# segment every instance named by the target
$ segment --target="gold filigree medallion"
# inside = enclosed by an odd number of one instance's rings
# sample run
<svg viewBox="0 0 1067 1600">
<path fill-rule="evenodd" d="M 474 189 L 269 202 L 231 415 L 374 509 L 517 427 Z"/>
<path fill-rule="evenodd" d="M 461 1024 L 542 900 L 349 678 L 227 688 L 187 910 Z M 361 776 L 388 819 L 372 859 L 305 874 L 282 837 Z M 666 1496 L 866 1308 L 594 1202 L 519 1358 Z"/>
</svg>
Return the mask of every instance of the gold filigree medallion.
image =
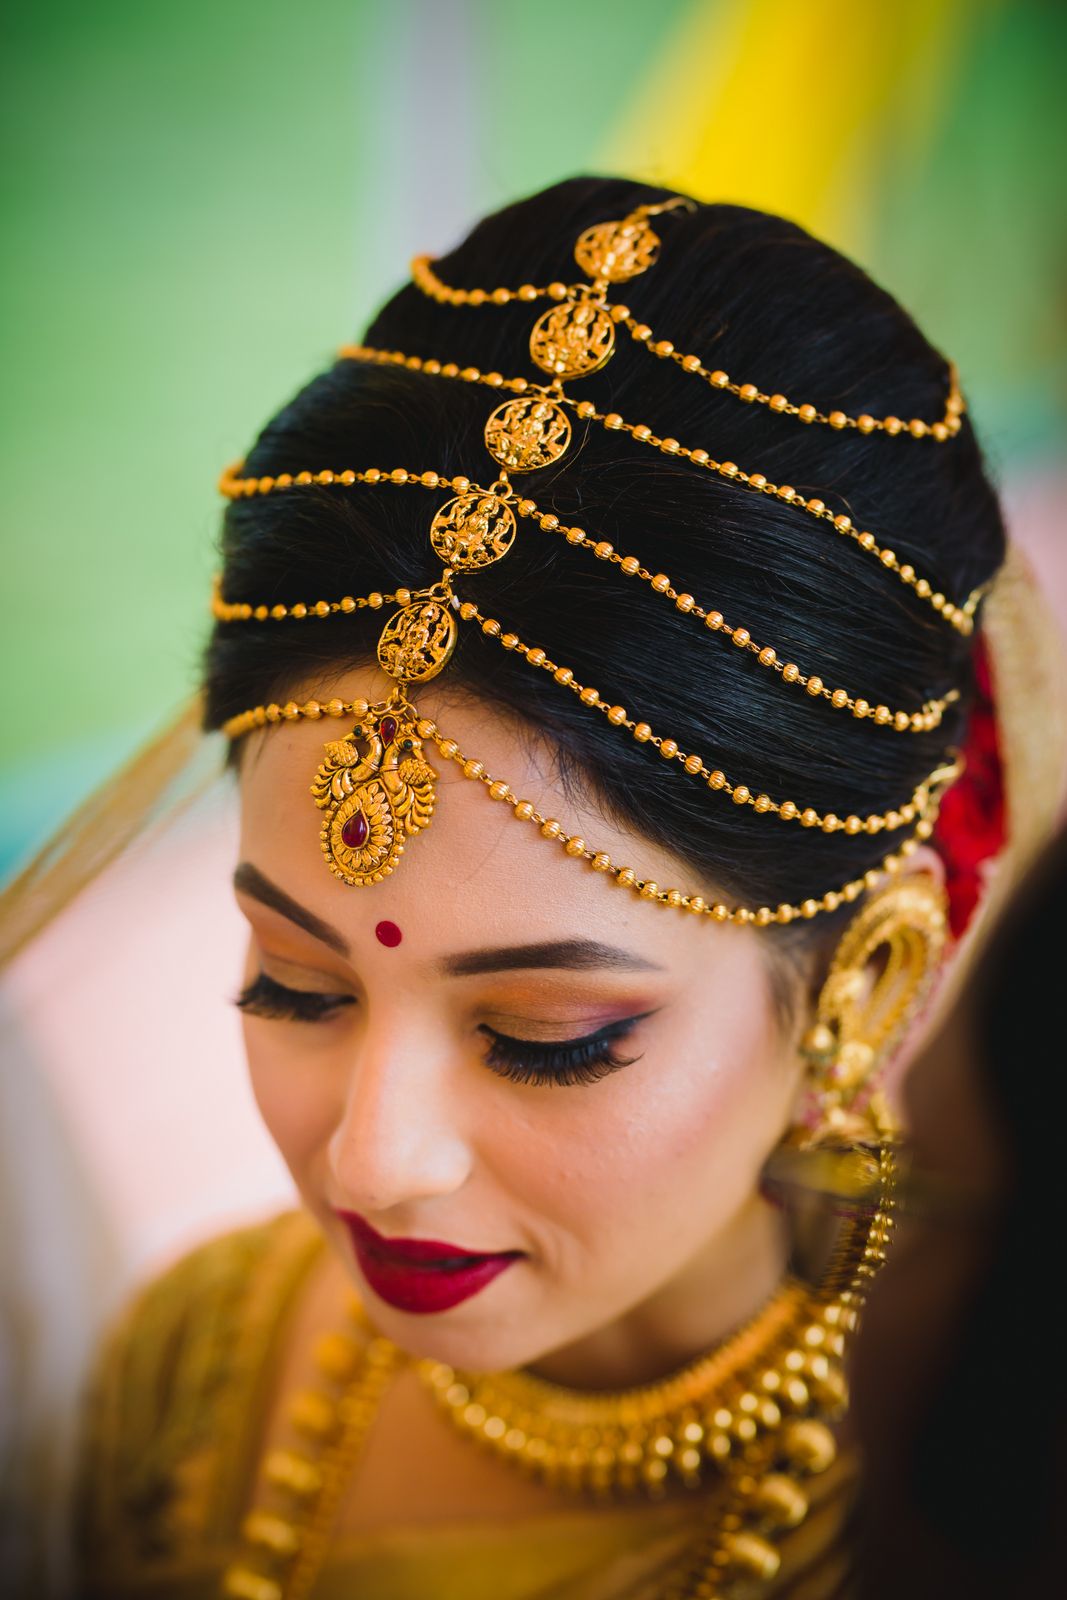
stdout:
<svg viewBox="0 0 1067 1600">
<path fill-rule="evenodd" d="M 406 606 L 389 619 L 381 633 L 377 648 L 378 661 L 384 671 L 400 682 L 425 681 L 437 675 L 447 663 L 455 647 L 457 631 L 453 610 L 442 599 L 422 598 Z"/>
<path fill-rule="evenodd" d="M 603 306 L 589 299 L 567 301 L 549 309 L 535 323 L 530 339 L 531 356 L 535 363 L 553 376 L 563 380 L 580 377 L 598 370 L 610 359 L 615 347 L 615 327 L 610 315 Z"/>
<path fill-rule="evenodd" d="M 495 493 L 474 492 L 457 496 L 446 503 L 434 516 L 430 531 L 430 538 L 434 551 L 445 565 L 457 571 L 476 570 L 499 560 L 508 552 L 515 537 L 516 521 L 511 507 Z"/>
<path fill-rule="evenodd" d="M 643 217 L 593 225 L 581 234 L 575 247 L 575 257 L 580 267 L 592 278 L 613 283 L 625 281 L 647 270 L 658 258 L 661 242 L 659 236 Z"/>
<path fill-rule="evenodd" d="M 491 455 L 504 467 L 516 471 L 530 471 L 551 465 L 565 453 L 571 441 L 571 424 L 564 410 L 549 397 L 534 394 L 506 402 L 492 412 L 485 425 L 485 443 Z"/>
<path fill-rule="evenodd" d="M 326 812 L 320 831 L 320 844 L 330 872 L 351 886 L 366 886 L 380 881 L 394 870 L 402 854 L 406 839 L 429 825 L 435 804 L 436 771 L 425 761 L 414 707 L 390 700 L 372 707 L 344 740 L 328 742 L 311 790 L 317 806 Z"/>
</svg>

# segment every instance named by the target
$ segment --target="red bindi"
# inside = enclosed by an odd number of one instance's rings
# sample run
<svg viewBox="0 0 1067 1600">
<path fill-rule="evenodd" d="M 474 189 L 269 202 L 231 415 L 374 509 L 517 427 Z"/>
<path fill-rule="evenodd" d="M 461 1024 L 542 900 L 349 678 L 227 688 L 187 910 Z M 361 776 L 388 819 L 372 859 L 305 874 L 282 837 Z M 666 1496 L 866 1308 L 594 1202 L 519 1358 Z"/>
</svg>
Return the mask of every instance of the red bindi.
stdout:
<svg viewBox="0 0 1067 1600">
<path fill-rule="evenodd" d="M 376 925 L 375 933 L 378 940 L 387 947 L 395 947 L 401 942 L 402 934 L 398 926 L 390 920 L 383 920 Z"/>
</svg>

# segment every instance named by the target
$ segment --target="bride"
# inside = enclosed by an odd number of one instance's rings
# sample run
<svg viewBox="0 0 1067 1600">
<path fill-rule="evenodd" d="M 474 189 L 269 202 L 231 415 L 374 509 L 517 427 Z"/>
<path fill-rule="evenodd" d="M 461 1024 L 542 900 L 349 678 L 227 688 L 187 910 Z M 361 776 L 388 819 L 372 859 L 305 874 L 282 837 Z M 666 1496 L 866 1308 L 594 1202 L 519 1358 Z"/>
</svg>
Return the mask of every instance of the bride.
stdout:
<svg viewBox="0 0 1067 1600">
<path fill-rule="evenodd" d="M 1015 568 L 954 369 L 864 272 L 786 220 L 612 180 L 573 179 L 488 217 L 445 259 L 422 259 L 364 336 L 280 410 L 219 483 L 227 503 L 200 701 L 204 735 L 223 740 L 241 804 L 233 889 L 249 930 L 240 1006 L 254 1097 L 300 1195 L 297 1208 L 203 1244 L 139 1291 L 102 1342 L 86 1409 L 78 1504 L 80 1593 L 101 1596 L 595 1599 L 840 1594 L 850 1563 L 842 1531 L 857 1466 L 848 1431 L 845 1361 L 867 1287 L 891 1244 L 901 1146 L 882 1081 L 888 1061 L 923 1031 L 928 998 L 974 908 L 983 856 L 1015 863 L 1048 819 L 1031 716 L 1037 665 L 1020 668 L 1027 584 Z M 975 796 L 1001 787 L 1010 805 L 973 823 Z"/>
</svg>

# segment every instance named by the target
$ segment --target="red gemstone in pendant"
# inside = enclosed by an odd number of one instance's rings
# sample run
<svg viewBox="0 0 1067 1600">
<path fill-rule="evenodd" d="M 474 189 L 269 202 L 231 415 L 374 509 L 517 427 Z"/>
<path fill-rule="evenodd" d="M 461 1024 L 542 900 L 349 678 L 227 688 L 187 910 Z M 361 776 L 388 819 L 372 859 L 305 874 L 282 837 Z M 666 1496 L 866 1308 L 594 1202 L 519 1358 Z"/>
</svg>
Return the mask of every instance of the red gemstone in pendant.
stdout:
<svg viewBox="0 0 1067 1600">
<path fill-rule="evenodd" d="M 389 745 L 396 736 L 398 725 L 397 719 L 392 716 L 385 716 L 379 725 L 379 734 L 384 744 Z"/>
<path fill-rule="evenodd" d="M 362 810 L 356 810 L 346 821 L 341 830 L 341 838 L 345 845 L 353 849 L 359 848 L 366 843 L 369 833 L 369 825 L 367 819 Z"/>
</svg>

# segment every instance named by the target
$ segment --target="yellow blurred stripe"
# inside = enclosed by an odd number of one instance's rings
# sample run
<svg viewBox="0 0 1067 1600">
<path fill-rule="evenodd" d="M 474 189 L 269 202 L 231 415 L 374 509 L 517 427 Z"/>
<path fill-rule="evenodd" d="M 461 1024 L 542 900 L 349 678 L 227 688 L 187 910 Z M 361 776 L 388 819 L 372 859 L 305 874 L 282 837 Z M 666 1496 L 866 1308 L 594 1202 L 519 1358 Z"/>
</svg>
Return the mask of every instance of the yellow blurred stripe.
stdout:
<svg viewBox="0 0 1067 1600">
<path fill-rule="evenodd" d="M 733 201 L 784 214 L 841 244 L 862 238 L 874 158 L 915 159 L 935 126 L 950 87 L 961 37 L 1003 0 L 898 0 L 891 6 L 858 0 L 696 0 L 607 141 L 602 165 L 713 199 Z"/>
</svg>

